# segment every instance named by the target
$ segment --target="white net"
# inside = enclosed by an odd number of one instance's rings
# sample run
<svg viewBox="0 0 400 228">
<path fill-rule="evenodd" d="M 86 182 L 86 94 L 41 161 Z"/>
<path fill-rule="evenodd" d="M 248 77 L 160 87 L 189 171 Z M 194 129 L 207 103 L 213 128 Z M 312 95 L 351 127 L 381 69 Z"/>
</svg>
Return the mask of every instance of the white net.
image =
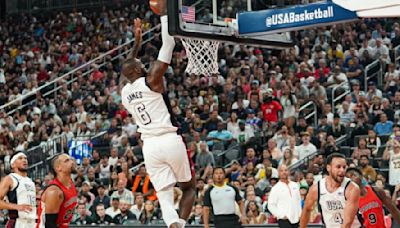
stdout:
<svg viewBox="0 0 400 228">
<path fill-rule="evenodd" d="M 207 76 L 218 73 L 218 49 L 219 43 L 218 41 L 200 40 L 201 39 L 183 38 L 182 42 L 185 48 L 188 59 L 188 64 L 186 69 L 186 73 L 198 75 L 203 75 Z"/>
</svg>

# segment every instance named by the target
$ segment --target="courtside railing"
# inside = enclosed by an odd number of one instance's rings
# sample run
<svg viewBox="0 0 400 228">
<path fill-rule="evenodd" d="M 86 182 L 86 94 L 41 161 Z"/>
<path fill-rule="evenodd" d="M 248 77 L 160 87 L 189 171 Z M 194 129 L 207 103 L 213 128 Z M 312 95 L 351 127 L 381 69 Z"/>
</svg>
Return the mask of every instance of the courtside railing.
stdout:
<svg viewBox="0 0 400 228">
<path fill-rule="evenodd" d="M 337 101 L 339 101 L 344 97 L 351 93 L 350 89 L 345 89 L 344 88 L 348 87 L 349 83 L 346 81 L 347 82 L 342 82 L 342 83 L 336 86 L 332 89 L 332 113 L 336 113 L 335 112 L 336 105 L 335 105 Z M 345 90 L 344 92 L 336 96 L 336 91 L 341 88 Z"/>
<path fill-rule="evenodd" d="M 304 117 L 306 121 L 311 118 L 313 117 L 314 121 L 313 120 L 314 126 L 315 127 L 319 126 L 318 125 L 318 113 L 317 106 L 314 101 L 309 101 L 309 102 L 303 105 L 299 108 L 299 113 L 300 113 L 306 110 L 312 109 L 312 111 L 308 113 L 307 112 L 305 117 Z"/>
<path fill-rule="evenodd" d="M 33 104 L 37 101 L 36 97 L 31 101 L 24 103 L 23 101 L 35 95 L 42 90 L 48 89 L 50 90 L 42 95 L 46 97 L 54 93 L 56 95 L 57 91 L 61 89 L 63 85 L 58 85 L 58 83 L 63 81 L 72 75 L 72 78 L 66 84 L 70 84 L 78 79 L 77 77 L 73 77 L 75 73 L 82 70 L 87 70 L 82 73 L 82 76 L 86 77 L 92 73 L 94 69 L 93 64 L 98 68 L 103 66 L 109 62 L 117 59 L 128 54 L 131 49 L 124 50 L 124 48 L 129 47 L 133 42 L 134 44 L 134 39 L 133 39 L 97 57 L 82 65 L 59 77 L 50 82 L 48 82 L 32 91 L 9 102 L 0 107 L 0 110 L 5 110 L 10 115 L 14 113 L 15 111 L 20 110 L 28 106 Z M 143 33 L 142 37 L 147 38 L 142 42 L 142 46 L 147 43 L 154 39 L 154 32 L 161 27 L 158 25 Z M 108 56 L 110 56 L 117 51 L 121 53 L 111 58 L 111 60 L 106 60 Z M 18 107 L 11 109 L 9 108 L 18 104 L 21 103 Z M 101 61 L 100 65 L 97 61 Z M 51 90 L 50 88 L 55 88 Z"/>
<path fill-rule="evenodd" d="M 368 90 L 368 81 L 372 79 L 376 80 L 378 84 L 376 85 L 381 86 L 382 86 L 383 82 L 383 67 L 380 61 L 381 60 L 376 60 L 370 64 L 366 66 L 364 73 L 364 89 L 366 93 Z"/>
</svg>

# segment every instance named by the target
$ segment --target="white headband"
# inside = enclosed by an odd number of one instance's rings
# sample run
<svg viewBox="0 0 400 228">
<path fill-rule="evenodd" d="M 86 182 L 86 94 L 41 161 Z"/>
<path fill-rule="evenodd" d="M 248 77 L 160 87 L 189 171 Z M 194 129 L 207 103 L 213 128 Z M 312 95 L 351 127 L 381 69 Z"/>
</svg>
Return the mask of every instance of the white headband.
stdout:
<svg viewBox="0 0 400 228">
<path fill-rule="evenodd" d="M 26 156 L 24 153 L 20 152 L 19 152 L 15 155 L 14 155 L 10 162 L 11 167 L 15 161 L 21 156 L 27 157 Z"/>
</svg>

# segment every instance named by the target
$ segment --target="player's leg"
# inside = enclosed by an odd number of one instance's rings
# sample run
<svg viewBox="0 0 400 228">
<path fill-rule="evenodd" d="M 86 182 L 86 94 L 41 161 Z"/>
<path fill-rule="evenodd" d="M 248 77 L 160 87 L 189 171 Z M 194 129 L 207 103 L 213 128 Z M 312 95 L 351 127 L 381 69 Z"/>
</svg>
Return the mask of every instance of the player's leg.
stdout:
<svg viewBox="0 0 400 228">
<path fill-rule="evenodd" d="M 147 172 L 148 172 L 151 181 L 157 193 L 157 195 L 160 205 L 163 219 L 167 226 L 171 228 L 180 228 L 181 221 L 178 214 L 175 209 L 174 204 L 174 193 L 173 189 L 177 181 L 175 177 L 174 173 L 170 166 L 167 164 L 169 159 L 169 154 L 164 150 L 171 142 L 170 140 L 166 140 L 160 137 L 154 140 L 144 140 L 143 149 L 143 154 Z"/>
<path fill-rule="evenodd" d="M 179 185 L 183 193 L 182 196 L 179 207 L 180 210 L 179 213 L 180 218 L 187 220 L 188 219 L 192 209 L 195 198 L 195 178 L 193 175 L 191 181 L 187 182 L 179 182 Z"/>
</svg>

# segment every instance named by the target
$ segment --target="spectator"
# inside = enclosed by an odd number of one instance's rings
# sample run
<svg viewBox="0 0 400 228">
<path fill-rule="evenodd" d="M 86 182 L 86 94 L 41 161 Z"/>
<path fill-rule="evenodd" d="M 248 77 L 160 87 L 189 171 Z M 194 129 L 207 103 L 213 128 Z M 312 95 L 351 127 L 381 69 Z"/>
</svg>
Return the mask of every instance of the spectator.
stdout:
<svg viewBox="0 0 400 228">
<path fill-rule="evenodd" d="M 395 139 L 396 140 L 391 140 L 388 144 L 388 146 L 385 151 L 383 155 L 382 159 L 386 161 L 389 161 L 389 184 L 393 186 L 397 186 L 400 182 L 399 175 L 400 175 L 399 170 L 396 165 L 398 164 L 400 157 L 400 143 L 399 141 Z"/>
<path fill-rule="evenodd" d="M 260 208 L 259 207 L 255 201 L 251 201 L 247 204 L 246 211 L 249 225 L 250 224 L 263 224 L 265 223 L 267 218 L 265 214 L 261 212 Z"/>
<path fill-rule="evenodd" d="M 302 135 L 302 144 L 297 147 L 296 150 L 299 156 L 299 160 L 300 160 L 307 157 L 307 156 L 316 152 L 317 150 L 317 148 L 311 143 L 310 142 L 310 136 L 308 132 L 303 132 Z"/>
<path fill-rule="evenodd" d="M 78 214 L 78 218 L 77 218 L 70 224 L 81 225 L 88 225 L 92 224 L 93 220 L 92 222 L 91 218 L 87 215 L 86 210 L 86 204 L 81 202 L 81 203 L 78 204 L 78 209 L 77 207 Z"/>
<path fill-rule="evenodd" d="M 103 206 L 103 210 L 105 208 L 109 208 L 110 206 L 110 197 L 106 194 L 105 190 L 105 186 L 102 184 L 100 184 L 97 188 L 97 192 L 98 194 L 95 199 L 93 203 L 93 208 L 97 210 L 97 205 L 101 205 L 100 204 Z"/>
<path fill-rule="evenodd" d="M 241 120 L 237 121 L 239 122 L 238 127 L 235 127 L 232 131 L 232 138 L 238 142 L 242 147 L 244 147 L 249 144 L 254 137 L 254 128 L 251 126 L 245 123 L 245 121 Z"/>
<path fill-rule="evenodd" d="M 118 180 L 117 189 L 117 191 L 113 192 L 111 196 L 111 198 L 118 198 L 121 204 L 122 200 L 124 203 L 124 204 L 128 204 L 128 209 L 133 205 L 134 201 L 134 197 L 132 193 L 132 192 L 127 189 L 126 190 L 127 181 L 123 179 L 119 179 L 121 180 Z M 121 206 L 120 207 L 121 209 Z"/>
<path fill-rule="evenodd" d="M 279 227 L 298 227 L 298 225 L 301 213 L 301 200 L 299 188 L 298 184 L 295 183 L 289 180 L 289 173 L 287 167 L 283 165 L 279 167 L 279 181 L 271 190 L 268 201 L 268 208 L 271 212 L 278 220 Z"/>
<path fill-rule="evenodd" d="M 141 213 L 144 211 L 144 197 L 142 193 L 139 192 L 135 194 L 135 203 L 130 209 L 130 211 L 137 217 L 135 218 L 140 218 Z"/>
<path fill-rule="evenodd" d="M 384 113 L 380 115 L 380 122 L 376 123 L 375 128 L 374 126 L 374 131 L 376 132 L 378 136 L 386 135 L 390 135 L 392 132 L 393 122 L 388 120 L 387 119 L 387 115 Z"/>
<path fill-rule="evenodd" d="M 215 145 L 214 144 L 218 142 L 224 144 L 222 145 L 227 145 L 232 139 L 232 133 L 226 130 L 224 130 L 224 124 L 220 121 L 218 121 L 217 128 L 217 130 L 210 131 L 207 136 L 207 143 L 211 148 Z"/>
<path fill-rule="evenodd" d="M 285 165 L 288 167 L 289 167 L 297 162 L 298 160 L 294 157 L 293 152 L 291 149 L 288 148 L 284 150 L 283 157 L 280 162 L 280 165 L 284 164 Z"/>
<path fill-rule="evenodd" d="M 114 199 L 112 196 L 111 206 L 106 209 L 105 213 L 112 218 L 113 218 L 118 214 L 120 213 L 119 204 L 120 202 L 118 197 L 114 197 Z"/>
<path fill-rule="evenodd" d="M 161 218 L 160 215 L 160 214 L 157 209 L 154 205 L 154 202 L 150 200 L 149 200 L 145 202 L 145 206 L 143 212 L 142 212 L 140 217 L 139 220 L 141 223 L 142 224 L 152 224 L 155 220 L 159 220 Z"/>
<path fill-rule="evenodd" d="M 142 193 L 143 198 L 154 201 L 158 199 L 157 198 L 156 193 L 152 184 L 150 180 L 150 178 L 146 171 L 146 167 L 144 165 L 140 166 L 138 171 L 134 178 L 133 179 L 133 183 L 132 192 L 135 196 L 138 193 Z"/>
<path fill-rule="evenodd" d="M 208 147 L 206 143 L 204 142 L 203 141 L 200 145 L 200 151 L 196 158 L 196 162 L 195 163 L 197 167 L 200 171 L 204 170 L 205 168 L 209 166 L 213 167 L 215 166 L 215 162 L 214 157 L 212 153 L 208 151 Z"/>
<path fill-rule="evenodd" d="M 335 114 L 334 118 L 333 123 L 329 129 L 328 127 L 328 131 L 327 134 L 330 135 L 334 136 L 336 138 L 341 137 L 339 136 L 345 135 L 346 131 L 346 129 L 344 125 L 340 123 L 340 116 L 337 114 Z"/>
<path fill-rule="evenodd" d="M 194 211 L 190 216 L 188 220 L 188 224 L 193 225 L 199 225 L 204 223 L 203 220 L 203 209 L 201 204 L 197 203 L 194 207 Z"/>
<path fill-rule="evenodd" d="M 257 164 L 258 158 L 257 160 L 256 154 L 254 148 L 251 147 L 246 149 L 246 155 L 243 159 L 241 163 L 242 163 L 243 167 L 244 166 L 251 162 L 251 163 L 256 164 Z"/>
<path fill-rule="evenodd" d="M 111 225 L 113 221 L 112 217 L 106 214 L 105 211 L 105 205 L 100 203 L 95 206 L 95 211 L 96 211 L 95 215 L 92 219 L 92 224 L 101 225 L 99 224 L 107 225 Z"/>
<path fill-rule="evenodd" d="M 365 177 L 368 182 L 375 182 L 377 174 L 375 169 L 370 165 L 369 166 L 369 161 L 370 157 L 367 155 L 361 155 L 359 161 L 360 166 L 364 177 Z"/>
<path fill-rule="evenodd" d="M 120 212 L 114 216 L 113 221 L 114 224 L 121 225 L 129 224 L 138 219 L 136 217 L 129 209 L 129 202 L 122 200 L 121 200 L 119 204 L 119 206 Z"/>
</svg>

